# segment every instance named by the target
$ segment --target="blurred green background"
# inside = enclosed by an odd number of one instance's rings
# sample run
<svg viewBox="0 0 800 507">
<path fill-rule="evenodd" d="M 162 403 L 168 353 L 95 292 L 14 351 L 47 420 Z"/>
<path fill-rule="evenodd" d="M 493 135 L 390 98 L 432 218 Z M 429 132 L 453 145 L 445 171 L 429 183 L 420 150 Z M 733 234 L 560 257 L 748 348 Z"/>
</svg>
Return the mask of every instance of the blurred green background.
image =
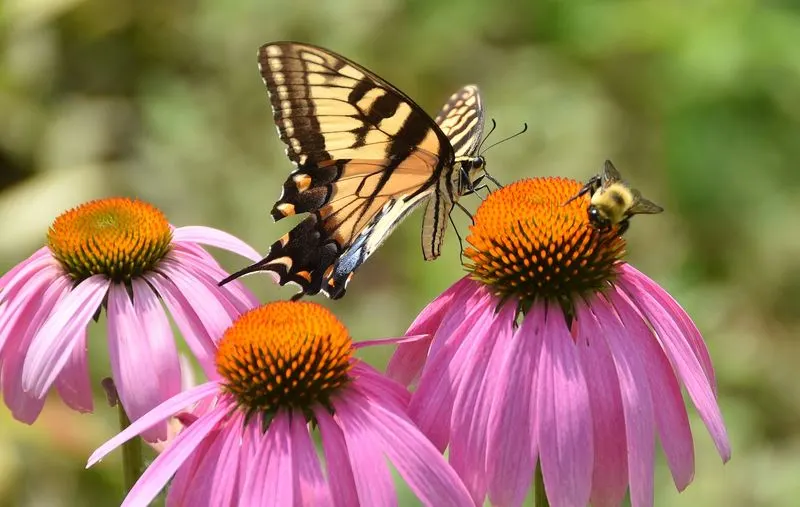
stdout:
<svg viewBox="0 0 800 507">
<path fill-rule="evenodd" d="M 256 48 L 266 41 L 292 39 L 319 44 L 351 57 L 401 88 L 433 114 L 456 88 L 471 81 L 481 86 L 489 116 L 498 120 L 497 140 L 529 123 L 528 133 L 488 152 L 490 171 L 504 183 L 524 176 L 559 175 L 583 179 L 598 171 L 604 159 L 611 158 L 626 177 L 668 212 L 635 219 L 628 234 L 630 261 L 672 292 L 695 320 L 707 340 L 718 372 L 720 399 L 734 448 L 733 460 L 723 467 L 702 425 L 693 417 L 697 451 L 697 477 L 685 493 L 677 494 L 661 457 L 656 480 L 658 506 L 794 506 L 800 497 L 800 388 L 798 376 L 800 313 L 800 197 L 800 3 L 776 0 L 483 1 L 448 2 L 383 0 L 296 1 L 216 0 L 0 0 L 0 271 L 5 271 L 41 245 L 48 225 L 62 211 L 89 199 L 114 195 L 136 196 L 158 205 L 175 225 L 207 225 L 229 230 L 262 251 L 293 224 L 273 224 L 268 213 L 291 166 L 275 133 L 266 94 L 256 67 Z M 72 414 L 54 399 L 33 428 L 17 423 L 0 407 L 0 506 L 78 506 L 118 504 L 120 483 L 118 454 L 91 470 L 82 470 L 88 453 L 115 433 L 115 415 L 99 398 L 95 416 Z M 359 339 L 399 335 L 428 301 L 462 275 L 456 238 L 450 231 L 443 258 L 426 265 L 419 244 L 421 216 L 414 214 L 355 276 L 346 299 L 330 304 Z M 102 326 L 95 326 L 92 344 L 96 379 L 108 374 Z M 288 297 L 294 290 L 270 287 L 266 276 L 247 281 L 265 300 Z M 243 260 L 224 257 L 227 268 L 241 268 Z M 382 367 L 391 350 L 369 358 Z M 462 233 L 467 232 L 464 217 L 455 214 Z M 464 203 L 473 210 L 479 199 L 471 196 Z"/>
</svg>

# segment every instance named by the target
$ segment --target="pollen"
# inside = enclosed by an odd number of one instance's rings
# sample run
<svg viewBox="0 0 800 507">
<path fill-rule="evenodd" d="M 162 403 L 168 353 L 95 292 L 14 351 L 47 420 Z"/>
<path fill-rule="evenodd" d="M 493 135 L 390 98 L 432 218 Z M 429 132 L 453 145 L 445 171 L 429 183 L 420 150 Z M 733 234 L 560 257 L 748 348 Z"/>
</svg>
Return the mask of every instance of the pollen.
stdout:
<svg viewBox="0 0 800 507">
<path fill-rule="evenodd" d="M 466 265 L 474 278 L 490 286 L 495 294 L 502 298 L 517 297 L 523 304 L 539 300 L 551 300 L 569 308 L 573 299 L 584 294 L 605 290 L 614 279 L 618 265 L 625 253 L 625 244 L 616 227 L 603 231 L 593 226 L 588 218 L 589 197 L 576 199 L 566 204 L 582 187 L 578 181 L 560 178 L 537 178 L 518 181 L 491 193 L 478 208 L 467 241 L 470 245 L 464 253 L 471 260 Z"/>
<path fill-rule="evenodd" d="M 153 268 L 169 251 L 172 238 L 171 228 L 166 218 L 160 210 L 145 202 L 126 198 L 109 198 L 89 202 L 68 211 L 56 218 L 48 231 L 47 240 L 50 251 L 73 279 L 82 280 L 90 276 L 102 274 L 117 282 L 125 282 Z"/>
<path fill-rule="evenodd" d="M 283 301 L 269 303 L 243 314 L 223 335 L 216 356 L 217 371 L 224 380 L 224 389 L 235 397 L 240 407 L 249 414 L 260 413 L 270 416 L 281 408 L 300 410 L 311 418 L 311 408 L 319 404 L 331 408 L 330 399 L 349 382 L 353 344 L 347 329 L 328 309 L 316 303 Z"/>
</svg>

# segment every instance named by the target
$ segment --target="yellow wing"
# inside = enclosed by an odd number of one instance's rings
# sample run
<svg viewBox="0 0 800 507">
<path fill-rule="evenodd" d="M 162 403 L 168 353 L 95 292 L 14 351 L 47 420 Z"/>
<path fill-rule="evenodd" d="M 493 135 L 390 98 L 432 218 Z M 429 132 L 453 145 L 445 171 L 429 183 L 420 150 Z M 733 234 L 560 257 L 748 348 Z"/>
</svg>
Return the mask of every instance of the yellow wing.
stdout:
<svg viewBox="0 0 800 507">
<path fill-rule="evenodd" d="M 324 49 L 301 43 L 281 42 L 263 45 L 259 51 L 259 67 L 270 96 L 275 122 L 289 158 L 297 167 L 283 185 L 283 193 L 271 212 L 275 220 L 306 211 L 311 215 L 272 245 L 265 259 L 232 275 L 222 283 L 254 271 L 269 271 L 278 275 L 278 284 L 295 283 L 301 288 L 300 295 L 322 292 L 334 299 L 342 296 L 352 274 L 380 244 L 404 217 L 434 191 L 443 173 L 453 167 L 455 155 L 449 140 L 432 118 L 403 93 L 384 80 L 350 60 Z"/>
</svg>

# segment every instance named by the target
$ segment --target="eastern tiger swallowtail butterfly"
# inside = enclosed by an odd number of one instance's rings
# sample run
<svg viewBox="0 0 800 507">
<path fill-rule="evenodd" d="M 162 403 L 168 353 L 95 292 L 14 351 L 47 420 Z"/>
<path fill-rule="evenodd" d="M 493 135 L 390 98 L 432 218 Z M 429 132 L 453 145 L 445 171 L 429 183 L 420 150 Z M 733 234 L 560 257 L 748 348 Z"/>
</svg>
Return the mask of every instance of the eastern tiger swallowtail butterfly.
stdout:
<svg viewBox="0 0 800 507">
<path fill-rule="evenodd" d="M 255 271 L 273 272 L 279 284 L 294 283 L 302 290 L 295 297 L 322 292 L 333 300 L 342 297 L 354 271 L 378 248 L 402 219 L 425 202 L 422 236 L 423 257 L 428 261 L 439 256 L 448 217 L 458 197 L 471 192 L 484 175 L 484 158 L 476 154 L 483 130 L 483 109 L 477 86 L 467 85 L 452 95 L 434 120 L 404 93 L 367 69 L 326 49 L 296 42 L 276 42 L 263 45 L 258 52 L 260 72 L 267 87 L 280 139 L 287 145 L 286 154 L 296 167 L 284 184 L 282 194 L 271 212 L 275 221 L 300 213 L 311 214 L 271 246 L 266 258 L 224 279 L 221 284 Z"/>
</svg>

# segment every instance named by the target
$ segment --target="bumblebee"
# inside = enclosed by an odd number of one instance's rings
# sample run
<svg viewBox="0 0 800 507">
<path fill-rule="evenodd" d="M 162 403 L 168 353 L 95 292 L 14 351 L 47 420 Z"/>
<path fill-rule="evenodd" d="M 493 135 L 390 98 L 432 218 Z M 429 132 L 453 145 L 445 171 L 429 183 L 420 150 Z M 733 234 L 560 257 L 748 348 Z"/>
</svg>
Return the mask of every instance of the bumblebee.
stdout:
<svg viewBox="0 0 800 507">
<path fill-rule="evenodd" d="M 590 178 L 577 194 L 568 200 L 565 205 L 587 193 L 591 195 L 590 204 L 587 210 L 590 222 L 599 229 L 606 230 L 618 224 L 618 234 L 622 236 L 629 226 L 629 219 L 636 214 L 656 214 L 662 212 L 663 208 L 643 197 L 639 191 L 631 187 L 622 180 L 621 176 L 610 160 L 605 160 L 603 172 Z"/>
</svg>

